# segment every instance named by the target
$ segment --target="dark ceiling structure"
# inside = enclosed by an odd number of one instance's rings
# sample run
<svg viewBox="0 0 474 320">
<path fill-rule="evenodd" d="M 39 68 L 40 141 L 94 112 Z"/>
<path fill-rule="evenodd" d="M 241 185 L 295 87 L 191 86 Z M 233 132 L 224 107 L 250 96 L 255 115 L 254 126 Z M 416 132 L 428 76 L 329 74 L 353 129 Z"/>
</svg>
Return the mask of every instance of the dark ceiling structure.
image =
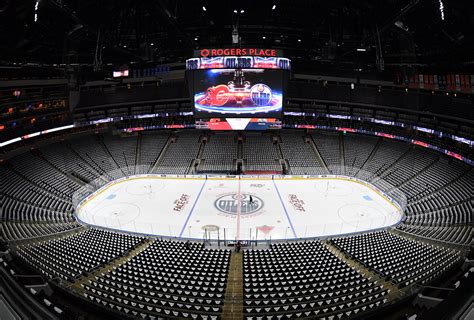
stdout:
<svg viewBox="0 0 474 320">
<path fill-rule="evenodd" d="M 290 0 L 258 1 L 251 0 L 233 1 L 183 0 L 0 0 L 0 63 L 5 64 L 29 62 L 43 64 L 127 64 L 131 62 L 181 62 L 192 54 L 193 49 L 205 47 L 232 47 L 232 31 L 237 29 L 241 46 L 283 49 L 288 57 L 296 61 L 345 66 L 355 69 L 376 70 L 393 67 L 418 66 L 425 68 L 472 69 L 474 62 L 474 0 Z"/>
</svg>

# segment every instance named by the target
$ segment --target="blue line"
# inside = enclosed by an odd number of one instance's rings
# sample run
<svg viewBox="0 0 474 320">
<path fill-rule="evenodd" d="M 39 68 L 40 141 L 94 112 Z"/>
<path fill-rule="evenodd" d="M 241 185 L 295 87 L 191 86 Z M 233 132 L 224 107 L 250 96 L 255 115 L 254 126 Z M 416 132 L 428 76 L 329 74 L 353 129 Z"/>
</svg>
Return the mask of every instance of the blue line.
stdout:
<svg viewBox="0 0 474 320">
<path fill-rule="evenodd" d="M 295 239 L 296 238 L 297 238 L 296 232 L 295 231 L 291 220 L 288 213 L 281 196 L 278 188 L 275 182 L 275 180 L 273 180 L 273 182 L 275 189 L 276 190 L 281 203 L 288 220 L 289 223 Z"/>
<path fill-rule="evenodd" d="M 203 190 L 205 185 L 207 181 L 207 176 L 206 179 L 203 184 L 192 207 L 185 222 L 179 235 L 179 237 L 181 237 L 190 218 L 197 203 Z"/>
</svg>

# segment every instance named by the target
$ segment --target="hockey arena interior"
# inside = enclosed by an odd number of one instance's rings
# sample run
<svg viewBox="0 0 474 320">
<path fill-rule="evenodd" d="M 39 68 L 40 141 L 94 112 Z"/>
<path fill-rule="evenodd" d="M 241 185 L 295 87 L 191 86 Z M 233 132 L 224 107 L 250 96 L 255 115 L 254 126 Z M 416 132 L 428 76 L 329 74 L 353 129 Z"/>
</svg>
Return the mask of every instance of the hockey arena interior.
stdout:
<svg viewBox="0 0 474 320">
<path fill-rule="evenodd" d="M 0 0 L 0 312 L 1 320 L 32 319 L 216 319 L 272 320 L 277 319 L 387 319 L 391 320 L 474 319 L 474 61 L 474 4 L 470 1 L 427 0 L 241 1 L 208 1 L 146 0 L 142 1 Z"/>
</svg>

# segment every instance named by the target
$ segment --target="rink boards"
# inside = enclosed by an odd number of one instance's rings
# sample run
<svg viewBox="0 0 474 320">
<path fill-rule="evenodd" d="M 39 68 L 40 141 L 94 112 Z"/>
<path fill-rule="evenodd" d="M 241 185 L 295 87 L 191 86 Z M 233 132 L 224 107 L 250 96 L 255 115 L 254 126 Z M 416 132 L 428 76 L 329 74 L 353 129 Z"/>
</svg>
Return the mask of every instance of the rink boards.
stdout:
<svg viewBox="0 0 474 320">
<path fill-rule="evenodd" d="M 123 231 L 160 236 L 199 239 L 207 238 L 233 240 L 257 240 L 309 238 L 351 233 L 383 228 L 397 224 L 402 218 L 403 208 L 381 190 L 366 182 L 356 178 L 341 176 L 204 176 L 138 175 L 119 179 L 108 183 L 81 201 L 76 210 L 76 218 L 83 223 Z"/>
</svg>

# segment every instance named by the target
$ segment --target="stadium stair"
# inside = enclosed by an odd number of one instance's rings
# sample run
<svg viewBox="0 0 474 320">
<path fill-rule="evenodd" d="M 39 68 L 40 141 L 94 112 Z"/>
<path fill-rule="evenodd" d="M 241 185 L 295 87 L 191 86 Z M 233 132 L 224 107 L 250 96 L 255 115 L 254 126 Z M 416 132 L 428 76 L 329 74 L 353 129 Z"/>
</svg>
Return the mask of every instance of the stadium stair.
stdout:
<svg viewBox="0 0 474 320">
<path fill-rule="evenodd" d="M 77 172 L 72 171 L 66 174 L 66 176 L 72 181 L 81 186 L 83 186 L 89 183 L 90 181 L 78 174 Z"/>
<path fill-rule="evenodd" d="M 279 156 L 280 159 L 284 159 L 284 157 L 283 152 L 281 148 L 281 144 L 282 140 L 280 136 L 277 136 L 277 152 Z"/>
<path fill-rule="evenodd" d="M 153 173 L 154 169 L 158 166 L 161 161 L 162 158 L 166 152 L 172 142 L 175 141 L 176 137 L 175 137 L 171 134 L 170 134 L 164 146 L 161 151 L 157 156 L 155 160 L 151 166 L 150 173 Z"/>
<path fill-rule="evenodd" d="M 80 186 L 82 186 L 90 182 L 85 179 L 85 178 L 81 176 L 76 172 L 65 172 L 51 162 L 39 149 L 36 149 L 31 151 L 32 154 L 46 163 L 52 168 L 60 174 L 65 176 L 70 180 Z"/>
<path fill-rule="evenodd" d="M 243 255 L 240 251 L 239 253 L 234 252 L 231 256 L 230 266 L 228 273 L 226 289 L 223 308 L 222 319 L 237 320 L 243 319 Z"/>
<path fill-rule="evenodd" d="M 449 182 L 430 192 L 425 194 L 424 196 L 416 198 L 416 200 L 412 201 L 411 200 L 411 204 L 415 204 L 418 203 L 427 197 L 432 196 L 430 195 L 435 195 L 441 192 L 445 189 L 454 184 L 458 182 L 463 176 L 468 175 L 471 170 L 474 170 L 472 167 L 467 167 L 465 171 L 458 175 L 456 178 Z M 461 202 L 463 202 L 462 201 L 454 203 L 448 204 L 445 206 L 439 206 L 438 205 L 437 210 L 442 209 L 449 206 L 453 206 Z"/>
<path fill-rule="evenodd" d="M 199 140 L 199 148 L 196 157 L 198 159 L 202 159 L 203 154 L 206 146 L 208 142 L 211 138 L 210 136 L 201 136 L 201 137 Z"/>
<path fill-rule="evenodd" d="M 410 183 L 411 181 L 415 179 L 429 169 L 434 165 L 440 160 L 440 157 L 437 157 L 434 161 L 427 165 L 426 167 L 412 175 L 411 176 L 410 178 L 403 182 L 398 186 L 396 188 L 399 188 L 405 185 Z M 394 188 L 392 188 L 389 192 L 393 190 Z"/>
<path fill-rule="evenodd" d="M 6 167 L 21 178 L 26 181 L 32 185 L 37 187 L 38 188 L 43 190 L 50 195 L 56 199 L 60 200 L 64 200 L 68 198 L 67 197 L 63 192 L 59 192 L 60 196 L 56 193 L 55 193 L 50 190 L 46 189 L 41 185 L 29 178 L 25 175 L 17 170 L 11 165 L 7 163 Z"/>
<path fill-rule="evenodd" d="M 191 164 L 188 168 L 187 173 L 191 174 L 195 174 L 197 173 L 195 169 L 201 166 L 201 167 L 204 166 L 206 159 L 203 159 L 203 154 L 206 147 L 206 145 L 211 138 L 210 136 L 202 136 L 199 140 L 199 148 L 197 152 L 196 158 L 192 160 Z M 197 169 L 200 170 L 201 168 Z"/>
<path fill-rule="evenodd" d="M 113 156 L 111 152 L 105 143 L 103 137 L 99 134 L 98 134 L 94 136 L 99 145 L 102 147 L 105 152 L 110 158 L 116 166 L 116 167 L 120 169 L 124 175 L 125 177 L 126 173 L 123 170 L 119 164 Z"/>
<path fill-rule="evenodd" d="M 282 169 L 282 172 L 285 174 L 289 174 L 290 170 L 290 165 L 288 160 L 286 159 L 285 158 L 282 150 L 281 145 L 282 140 L 280 136 L 276 136 L 277 138 L 277 140 L 276 147 L 279 158 L 277 161 L 279 165 Z"/>
<path fill-rule="evenodd" d="M 345 176 L 346 173 L 345 164 L 345 157 L 344 142 L 344 138 L 343 140 L 344 134 L 340 133 L 339 134 L 339 146 L 340 162 L 342 170 L 342 172 Z"/>
<path fill-rule="evenodd" d="M 138 132 L 136 145 L 135 160 L 135 164 L 134 174 L 135 174 L 139 173 L 137 171 L 138 167 L 141 163 L 141 149 L 142 137 L 141 132 Z"/>
<path fill-rule="evenodd" d="M 388 290 L 387 298 L 388 302 L 392 301 L 396 299 L 400 296 L 400 290 L 396 285 L 391 282 L 386 280 L 359 262 L 354 259 L 350 258 L 346 253 L 340 250 L 335 246 L 327 240 L 323 242 L 327 249 L 339 259 L 355 270 L 359 271 L 366 279 L 372 280 L 376 283 L 382 285 L 384 289 Z"/>
<path fill-rule="evenodd" d="M 195 169 L 195 161 L 198 160 L 202 161 L 203 160 L 202 157 L 204 150 L 205 146 L 205 142 L 204 144 L 203 141 L 202 136 L 199 141 L 199 148 L 195 158 L 190 163 L 186 172 L 186 174 L 196 174 Z"/>
<path fill-rule="evenodd" d="M 239 159 L 243 159 L 244 149 L 244 140 L 243 136 L 239 135 L 237 143 L 237 158 Z"/>
<path fill-rule="evenodd" d="M 41 161 L 41 160 L 46 163 L 54 170 L 60 174 L 63 175 L 67 175 L 66 172 L 64 172 L 59 168 L 53 164 L 50 160 L 46 158 L 42 152 L 38 149 L 35 149 L 30 151 L 32 155 L 36 157 Z"/>
<path fill-rule="evenodd" d="M 314 151 L 318 162 L 319 162 L 321 167 L 323 167 L 326 171 L 327 175 L 331 173 L 327 166 L 326 162 L 325 162 L 320 153 L 314 141 L 313 135 L 307 135 L 307 138 L 310 143 L 310 144 Z"/>
<path fill-rule="evenodd" d="M 363 170 L 366 164 L 371 162 L 373 158 L 377 152 L 383 140 L 380 136 L 377 142 L 366 160 L 364 162 L 360 168 L 356 173 L 355 175 L 356 177 L 360 170 Z"/>
<path fill-rule="evenodd" d="M 97 269 L 91 273 L 81 277 L 72 283 L 69 287 L 75 290 L 82 295 L 84 291 L 83 284 L 99 276 L 112 271 L 124 264 L 128 262 L 133 258 L 149 247 L 154 241 L 150 239 L 145 239 L 133 249 L 126 253 L 125 255 L 118 257 L 102 267 Z"/>
<path fill-rule="evenodd" d="M 104 174 L 104 172 L 97 164 L 93 162 L 94 165 L 93 165 L 88 161 L 80 154 L 75 150 L 69 141 L 68 141 L 64 143 L 65 147 L 67 148 L 75 155 L 86 164 L 94 171 L 96 172 L 98 176 L 100 176 Z"/>
<path fill-rule="evenodd" d="M 389 175 L 391 171 L 390 169 L 394 167 L 408 155 L 413 149 L 413 145 L 410 145 L 410 147 L 394 162 L 389 166 L 384 168 L 382 172 L 376 172 L 369 180 L 373 183 L 383 178 L 388 171 Z"/>
</svg>

